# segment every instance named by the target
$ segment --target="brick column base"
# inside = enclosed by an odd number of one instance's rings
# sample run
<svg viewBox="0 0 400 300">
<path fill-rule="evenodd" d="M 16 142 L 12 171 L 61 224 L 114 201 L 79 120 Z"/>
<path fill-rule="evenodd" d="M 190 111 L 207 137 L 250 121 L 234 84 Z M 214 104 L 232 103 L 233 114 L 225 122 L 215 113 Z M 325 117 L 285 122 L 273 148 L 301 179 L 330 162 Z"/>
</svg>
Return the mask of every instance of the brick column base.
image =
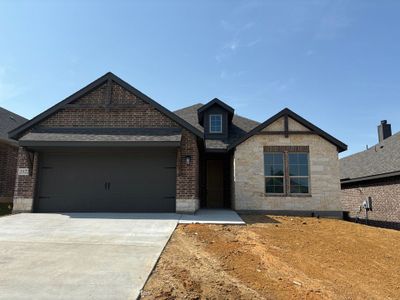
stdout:
<svg viewBox="0 0 400 300">
<path fill-rule="evenodd" d="M 13 197 L 0 197 L 0 203 L 12 203 L 13 201 Z"/>
<path fill-rule="evenodd" d="M 199 209 L 199 205 L 200 203 L 199 199 L 176 199 L 176 212 L 178 213 L 189 214 L 193 214 Z"/>
<path fill-rule="evenodd" d="M 33 199 L 29 198 L 14 198 L 13 211 L 13 213 L 19 213 L 26 212 L 28 213 L 32 212 L 33 204 Z"/>
</svg>

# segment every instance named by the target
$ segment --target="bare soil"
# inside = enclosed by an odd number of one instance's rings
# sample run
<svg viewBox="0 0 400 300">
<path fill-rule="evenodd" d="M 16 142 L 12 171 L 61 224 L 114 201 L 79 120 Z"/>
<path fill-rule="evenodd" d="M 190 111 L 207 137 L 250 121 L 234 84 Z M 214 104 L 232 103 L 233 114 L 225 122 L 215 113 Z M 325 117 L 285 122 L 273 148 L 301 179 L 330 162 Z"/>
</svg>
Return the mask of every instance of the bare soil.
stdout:
<svg viewBox="0 0 400 300">
<path fill-rule="evenodd" d="M 142 299 L 400 299 L 400 231 L 370 227 L 338 220 L 292 217 L 278 217 L 254 215 L 244 215 L 246 226 L 201 225 L 195 224 L 178 226 L 166 247 L 156 267 L 142 291 Z"/>
</svg>

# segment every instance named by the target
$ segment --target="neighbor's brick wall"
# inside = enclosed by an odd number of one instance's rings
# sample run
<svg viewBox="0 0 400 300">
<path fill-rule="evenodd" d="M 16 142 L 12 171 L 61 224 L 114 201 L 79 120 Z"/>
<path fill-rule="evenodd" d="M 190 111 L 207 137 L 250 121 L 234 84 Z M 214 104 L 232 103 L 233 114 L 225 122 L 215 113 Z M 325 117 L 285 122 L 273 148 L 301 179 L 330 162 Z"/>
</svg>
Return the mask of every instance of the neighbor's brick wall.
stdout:
<svg viewBox="0 0 400 300">
<path fill-rule="evenodd" d="M 0 143 L 0 203 L 11 203 L 13 198 L 15 183 L 17 162 L 18 148 L 5 143 Z"/>
<path fill-rule="evenodd" d="M 105 100 L 107 96 L 108 98 L 106 84 L 100 87 L 77 100 L 73 104 L 86 106 L 90 105 L 99 106 L 94 108 L 77 108 L 75 107 L 63 109 L 41 122 L 37 126 L 43 128 L 47 127 L 54 128 L 82 127 L 115 128 L 174 128 L 181 127 L 168 117 L 153 107 L 120 86 L 114 83 L 112 90 L 112 100 L 110 108 L 104 108 Z M 176 188 L 177 192 L 177 210 L 193 212 L 198 208 L 198 173 L 199 163 L 196 136 L 186 130 L 183 130 L 181 145 L 178 155 L 177 166 L 177 184 Z M 26 194 L 32 195 L 34 186 L 29 185 L 25 187 L 22 185 L 18 185 L 15 190 L 19 196 Z M 188 166 L 184 162 L 186 155 L 192 155 L 192 163 Z M 18 166 L 22 166 L 26 164 L 22 158 Z M 115 105 L 127 105 L 126 107 L 118 108 L 112 106 Z M 19 180 L 22 181 L 26 180 L 24 177 Z"/>
<path fill-rule="evenodd" d="M 395 177 L 378 180 L 358 183 L 342 184 L 341 199 L 343 210 L 349 212 L 349 216 L 352 220 L 358 217 L 363 221 L 365 221 L 366 214 L 364 209 L 359 214 L 359 209 L 362 202 L 370 196 L 372 199 L 373 210 L 369 212 L 368 216 L 371 224 L 386 227 L 400 229 L 400 177 Z"/>
<path fill-rule="evenodd" d="M 340 185 L 338 153 L 336 146 L 317 135 L 304 134 L 306 135 L 291 135 L 287 138 L 282 135 L 255 135 L 244 142 L 237 147 L 234 154 L 234 203 L 235 209 L 239 210 L 312 211 L 337 212 L 341 212 L 340 193 Z M 294 196 L 287 197 L 281 196 L 266 196 L 265 191 L 264 166 L 264 146 L 309 146 L 310 189 L 311 196 L 298 197 Z M 274 130 L 283 130 L 278 124 L 282 123 L 278 120 L 277 124 L 271 124 Z M 289 129 L 294 130 L 299 126 L 292 122 L 292 128 L 289 122 Z M 266 131 L 271 130 L 271 128 L 267 128 Z"/>
<path fill-rule="evenodd" d="M 30 175 L 17 175 L 16 177 L 14 197 L 13 212 L 31 212 L 33 208 L 33 202 L 35 194 L 36 182 L 38 167 L 38 154 L 36 151 L 31 157 L 33 161 L 33 164 L 31 164 L 28 158 L 28 151 L 24 148 L 20 146 L 18 153 L 18 157 L 17 168 L 30 168 Z"/>
</svg>

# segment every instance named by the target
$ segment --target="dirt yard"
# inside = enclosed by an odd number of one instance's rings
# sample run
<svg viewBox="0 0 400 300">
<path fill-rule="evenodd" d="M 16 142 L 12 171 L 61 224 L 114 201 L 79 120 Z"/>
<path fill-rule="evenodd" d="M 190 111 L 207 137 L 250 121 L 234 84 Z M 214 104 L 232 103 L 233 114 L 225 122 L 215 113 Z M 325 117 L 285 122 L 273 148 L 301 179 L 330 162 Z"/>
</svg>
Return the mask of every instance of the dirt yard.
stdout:
<svg viewBox="0 0 400 300">
<path fill-rule="evenodd" d="M 154 271 L 142 292 L 142 299 L 400 299 L 400 231 L 369 227 L 344 221 L 312 218 L 252 216 L 241 216 L 247 222 L 246 226 L 200 225 L 180 225 L 173 234 Z"/>
</svg>

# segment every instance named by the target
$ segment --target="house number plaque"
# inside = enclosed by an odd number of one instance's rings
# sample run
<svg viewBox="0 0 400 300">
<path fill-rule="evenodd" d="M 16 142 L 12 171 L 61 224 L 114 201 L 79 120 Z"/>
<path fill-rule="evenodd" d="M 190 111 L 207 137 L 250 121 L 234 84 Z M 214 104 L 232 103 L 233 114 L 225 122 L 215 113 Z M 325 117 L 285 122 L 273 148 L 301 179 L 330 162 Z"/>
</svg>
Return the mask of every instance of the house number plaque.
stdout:
<svg viewBox="0 0 400 300">
<path fill-rule="evenodd" d="M 18 175 L 21 176 L 28 176 L 29 174 L 29 168 L 18 168 Z"/>
</svg>

